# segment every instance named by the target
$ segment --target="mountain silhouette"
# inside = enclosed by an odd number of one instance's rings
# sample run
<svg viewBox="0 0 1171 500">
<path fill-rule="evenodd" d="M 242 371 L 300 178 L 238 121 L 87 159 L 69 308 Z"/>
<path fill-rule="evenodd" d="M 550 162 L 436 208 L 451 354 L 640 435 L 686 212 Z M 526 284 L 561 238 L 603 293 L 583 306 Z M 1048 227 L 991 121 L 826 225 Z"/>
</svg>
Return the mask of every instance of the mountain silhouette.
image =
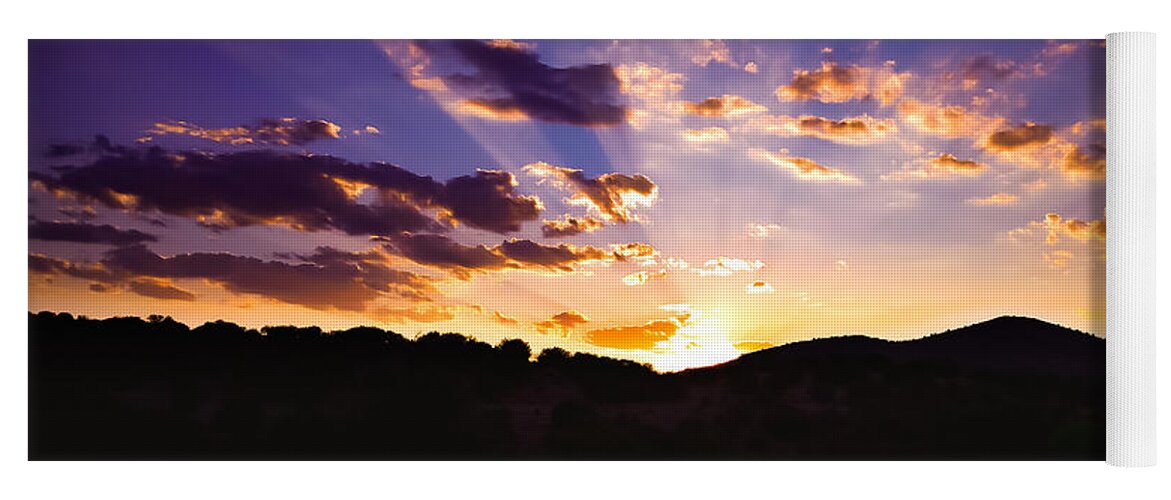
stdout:
<svg viewBox="0 0 1171 500">
<path fill-rule="evenodd" d="M 831 459 L 1102 460 L 1105 454 L 1105 340 L 1031 318 L 1003 317 L 914 340 L 894 342 L 856 335 L 798 342 L 749 354 L 720 365 L 664 375 L 634 362 L 548 348 L 534 357 L 526 343 L 513 339 L 493 346 L 456 334 L 429 333 L 413 340 L 370 326 L 329 333 L 313 327 L 267 327 L 258 331 L 221 321 L 190 328 L 167 317 L 89 319 L 44 312 L 30 315 L 30 459 Z"/>
<path fill-rule="evenodd" d="M 939 363 L 991 372 L 1014 373 L 1029 373 L 1072 376 L 1082 373 L 1091 373 L 1094 368 L 1104 369 L 1105 343 L 1103 339 L 1039 320 L 1025 317 L 1003 316 L 988 321 L 908 341 L 888 341 L 862 336 L 835 337 L 794 343 L 748 354 L 728 363 L 729 365 L 780 362 L 787 356 L 807 356 L 822 353 L 835 353 L 840 356 L 882 355 L 890 359 L 905 362 L 917 361 Z"/>
</svg>

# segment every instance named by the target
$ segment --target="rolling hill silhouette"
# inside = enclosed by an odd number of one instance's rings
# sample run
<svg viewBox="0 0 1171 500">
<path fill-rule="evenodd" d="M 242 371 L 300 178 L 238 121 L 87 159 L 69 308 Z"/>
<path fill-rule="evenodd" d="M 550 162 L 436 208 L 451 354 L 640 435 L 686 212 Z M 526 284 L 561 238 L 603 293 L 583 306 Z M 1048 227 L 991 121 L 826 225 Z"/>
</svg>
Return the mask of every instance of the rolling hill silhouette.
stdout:
<svg viewBox="0 0 1171 500">
<path fill-rule="evenodd" d="M 940 363 L 992 372 L 1029 373 L 1072 376 L 1081 373 L 1090 373 L 1096 367 L 1104 370 L 1105 343 L 1103 339 L 1039 320 L 1025 317 L 1002 316 L 988 321 L 908 341 L 888 341 L 862 336 L 835 337 L 794 343 L 748 354 L 726 364 L 729 365 L 781 362 L 786 356 L 809 356 L 821 353 L 835 353 L 840 356 L 879 355 L 902 362 L 918 361 Z"/>
<path fill-rule="evenodd" d="M 410 341 L 390 331 L 365 327 L 326 333 L 317 328 L 267 327 L 258 332 L 220 321 L 192 328 L 164 317 L 91 320 L 64 314 L 30 314 L 30 459 L 994 459 L 1103 460 L 1105 453 L 1105 340 L 1030 318 L 1004 317 L 915 340 L 894 342 L 858 336 L 811 340 L 760 351 L 714 367 L 662 375 L 634 362 L 548 348 L 532 360 L 528 345 L 515 339 L 493 346 L 458 335 L 431 333 Z"/>
</svg>

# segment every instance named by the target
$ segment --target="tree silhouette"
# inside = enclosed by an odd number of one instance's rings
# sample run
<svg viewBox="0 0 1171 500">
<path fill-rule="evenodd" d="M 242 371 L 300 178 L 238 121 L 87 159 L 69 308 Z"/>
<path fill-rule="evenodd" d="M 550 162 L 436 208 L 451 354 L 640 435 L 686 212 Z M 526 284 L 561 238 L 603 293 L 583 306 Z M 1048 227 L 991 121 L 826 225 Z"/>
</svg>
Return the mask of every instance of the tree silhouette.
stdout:
<svg viewBox="0 0 1171 500">
<path fill-rule="evenodd" d="M 518 339 L 507 339 L 500 342 L 496 347 L 507 364 L 526 365 L 529 363 L 532 353 L 530 346 L 522 340 Z"/>
<path fill-rule="evenodd" d="M 316 327 L 278 326 L 254 330 L 224 321 L 211 321 L 192 329 L 166 316 L 96 319 L 44 312 L 30 315 L 29 449 L 33 459 L 680 459 L 1101 459 L 1104 455 L 1104 340 L 1028 318 L 1002 318 L 909 342 L 847 337 L 801 342 L 757 352 L 716 367 L 663 375 L 635 362 L 548 348 L 533 360 L 530 346 L 515 338 L 493 346 L 459 334 L 431 332 L 411 340 L 391 331 L 365 326 L 327 333 Z"/>
</svg>

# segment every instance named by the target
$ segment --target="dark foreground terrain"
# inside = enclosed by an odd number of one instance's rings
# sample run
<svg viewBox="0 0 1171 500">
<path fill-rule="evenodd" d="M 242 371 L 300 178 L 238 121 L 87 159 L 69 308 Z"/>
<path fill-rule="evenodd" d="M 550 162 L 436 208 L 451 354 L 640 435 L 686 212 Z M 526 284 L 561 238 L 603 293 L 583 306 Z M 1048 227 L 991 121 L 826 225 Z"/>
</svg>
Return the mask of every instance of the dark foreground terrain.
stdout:
<svg viewBox="0 0 1171 500">
<path fill-rule="evenodd" d="M 414 340 L 371 327 L 324 334 L 317 328 L 275 327 L 259 332 L 220 322 L 191 329 L 168 318 L 87 320 L 64 314 L 30 314 L 30 459 L 687 459 L 1059 459 L 1098 460 L 1104 459 L 1104 340 L 1033 319 L 1005 317 L 913 341 L 896 343 L 862 337 L 843 337 L 792 344 L 750 354 L 724 365 L 674 374 L 658 374 L 639 364 L 554 349 L 543 351 L 533 362 L 526 344 L 511 340 L 495 347 L 453 334 L 429 334 Z"/>
</svg>

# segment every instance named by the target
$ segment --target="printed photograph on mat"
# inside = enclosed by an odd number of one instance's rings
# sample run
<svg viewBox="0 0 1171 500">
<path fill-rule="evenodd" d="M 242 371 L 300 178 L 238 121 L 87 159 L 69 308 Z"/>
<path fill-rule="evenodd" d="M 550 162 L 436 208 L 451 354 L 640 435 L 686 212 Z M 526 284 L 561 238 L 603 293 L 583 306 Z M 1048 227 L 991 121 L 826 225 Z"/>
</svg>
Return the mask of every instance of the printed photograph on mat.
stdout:
<svg viewBox="0 0 1171 500">
<path fill-rule="evenodd" d="M 30 40 L 28 188 L 29 458 L 36 460 L 335 460 L 1102 460 L 1105 455 L 1105 44 L 1103 40 L 392 40 L 386 41 Z"/>
</svg>

